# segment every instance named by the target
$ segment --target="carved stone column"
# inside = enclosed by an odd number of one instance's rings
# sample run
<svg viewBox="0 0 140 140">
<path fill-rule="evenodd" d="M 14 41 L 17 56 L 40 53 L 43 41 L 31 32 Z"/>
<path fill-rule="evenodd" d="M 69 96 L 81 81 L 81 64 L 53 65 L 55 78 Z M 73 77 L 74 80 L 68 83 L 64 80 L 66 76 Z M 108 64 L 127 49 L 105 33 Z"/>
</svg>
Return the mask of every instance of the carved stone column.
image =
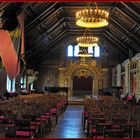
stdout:
<svg viewBox="0 0 140 140">
<path fill-rule="evenodd" d="M 126 60 L 125 67 L 125 91 L 124 91 L 127 95 L 127 93 L 130 94 L 130 64 L 129 60 Z"/>
<path fill-rule="evenodd" d="M 139 99 L 140 99 L 140 58 L 137 62 L 136 75 L 136 98 Z"/>
<path fill-rule="evenodd" d="M 93 86 L 92 95 L 98 95 L 98 79 L 96 77 L 93 82 Z"/>
<path fill-rule="evenodd" d="M 112 68 L 112 86 L 115 86 L 114 82 L 115 80 L 114 71 L 115 73 L 115 68 Z"/>
<path fill-rule="evenodd" d="M 121 86 L 121 65 L 119 65 L 121 64 L 117 65 L 117 86 Z"/>
</svg>

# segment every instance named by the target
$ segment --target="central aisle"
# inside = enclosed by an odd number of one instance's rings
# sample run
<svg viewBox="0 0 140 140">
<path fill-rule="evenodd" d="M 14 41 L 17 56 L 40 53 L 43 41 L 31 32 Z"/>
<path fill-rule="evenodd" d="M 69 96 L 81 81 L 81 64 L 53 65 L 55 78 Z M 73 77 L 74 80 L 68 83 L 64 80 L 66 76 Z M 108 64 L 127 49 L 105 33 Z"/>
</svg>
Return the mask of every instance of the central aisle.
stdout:
<svg viewBox="0 0 140 140">
<path fill-rule="evenodd" d="M 81 113 L 82 115 L 83 106 L 77 105 L 69 105 L 66 110 L 65 112 L 59 119 L 57 126 L 52 129 L 50 133 L 47 134 L 46 138 L 86 138 L 86 137 L 82 129 L 82 122 L 81 118 L 82 120 Z"/>
</svg>

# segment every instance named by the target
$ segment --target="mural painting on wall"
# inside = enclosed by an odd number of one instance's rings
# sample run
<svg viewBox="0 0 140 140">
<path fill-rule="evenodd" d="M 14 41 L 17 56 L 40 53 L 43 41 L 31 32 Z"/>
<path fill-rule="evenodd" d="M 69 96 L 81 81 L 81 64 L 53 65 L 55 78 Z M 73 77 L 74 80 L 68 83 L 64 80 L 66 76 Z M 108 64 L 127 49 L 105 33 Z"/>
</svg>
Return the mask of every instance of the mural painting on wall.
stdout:
<svg viewBox="0 0 140 140">
<path fill-rule="evenodd" d="M 92 66 L 95 67 L 96 67 L 96 60 L 92 60 L 91 63 Z"/>
<path fill-rule="evenodd" d="M 92 78 L 92 73 L 91 72 L 87 70 L 82 68 L 83 69 L 80 69 L 76 71 L 75 72 L 73 75 L 74 76 L 83 77 L 81 76 L 86 77 L 87 77 L 91 76 Z"/>
<path fill-rule="evenodd" d="M 59 86 L 62 87 L 67 87 L 68 85 L 68 78 L 67 77 L 68 73 L 67 73 L 65 68 L 59 68 Z"/>
<path fill-rule="evenodd" d="M 45 86 L 48 87 L 54 87 L 55 85 L 55 73 L 54 73 L 50 71 L 46 73 L 48 74 L 45 76 Z"/>
<path fill-rule="evenodd" d="M 101 85 L 100 88 L 102 87 L 102 72 L 100 67 L 98 67 L 97 61 L 89 58 L 90 59 L 86 58 L 81 58 L 77 59 L 71 58 L 72 59 L 68 59 L 67 63 L 65 64 L 67 64 L 65 70 L 66 73 L 67 71 L 67 82 L 68 80 L 67 84 L 69 89 L 69 91 L 68 95 L 71 96 L 73 95 L 73 77 L 75 76 L 88 78 L 89 77 L 93 78 L 93 82 L 94 80 L 92 87 L 92 93 L 96 95 L 98 94 L 98 92 L 99 86 L 97 85 Z M 60 82 L 60 78 L 62 79 L 62 77 L 60 77 L 59 76 L 59 80 Z M 59 74 L 60 76 L 60 73 Z"/>
</svg>

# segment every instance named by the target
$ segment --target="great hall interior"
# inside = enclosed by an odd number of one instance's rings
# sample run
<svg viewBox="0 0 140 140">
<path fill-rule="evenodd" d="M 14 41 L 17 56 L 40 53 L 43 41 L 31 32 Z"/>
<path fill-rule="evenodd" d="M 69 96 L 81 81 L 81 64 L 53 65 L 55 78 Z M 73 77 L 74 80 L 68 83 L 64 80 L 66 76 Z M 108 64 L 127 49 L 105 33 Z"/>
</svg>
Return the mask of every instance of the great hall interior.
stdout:
<svg viewBox="0 0 140 140">
<path fill-rule="evenodd" d="M 0 138 L 67 138 L 140 138 L 140 11 L 140 2 L 0 2 Z"/>
</svg>

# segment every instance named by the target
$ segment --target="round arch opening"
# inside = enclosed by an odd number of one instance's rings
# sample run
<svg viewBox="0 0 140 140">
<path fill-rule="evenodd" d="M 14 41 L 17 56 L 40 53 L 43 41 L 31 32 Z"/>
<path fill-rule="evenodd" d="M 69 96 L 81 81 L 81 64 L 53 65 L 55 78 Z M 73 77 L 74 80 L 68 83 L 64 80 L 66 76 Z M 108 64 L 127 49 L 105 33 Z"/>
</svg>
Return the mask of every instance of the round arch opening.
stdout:
<svg viewBox="0 0 140 140">
<path fill-rule="evenodd" d="M 93 78 L 91 76 L 85 77 L 87 76 L 79 76 L 81 77 L 77 76 L 74 76 L 73 79 L 73 96 L 80 97 L 82 98 L 87 95 L 92 95 L 93 85 Z"/>
</svg>

